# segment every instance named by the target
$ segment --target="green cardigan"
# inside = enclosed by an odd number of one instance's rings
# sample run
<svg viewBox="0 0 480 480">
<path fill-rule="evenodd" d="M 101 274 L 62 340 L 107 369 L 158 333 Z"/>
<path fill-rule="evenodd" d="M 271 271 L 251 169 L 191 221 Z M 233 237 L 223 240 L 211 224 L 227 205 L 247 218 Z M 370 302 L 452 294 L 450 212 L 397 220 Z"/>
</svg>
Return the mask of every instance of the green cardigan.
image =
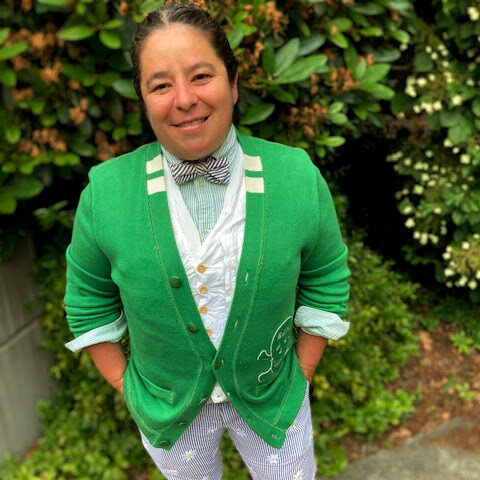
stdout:
<svg viewBox="0 0 480 480">
<path fill-rule="evenodd" d="M 246 201 L 245 232 L 234 297 L 221 344 L 217 351 L 209 339 L 194 301 L 176 245 L 168 208 L 159 143 L 155 142 L 94 167 L 90 173 L 90 183 L 83 191 L 77 211 L 71 244 L 67 251 L 67 285 L 65 304 L 70 329 L 76 337 L 96 328 L 112 324 L 124 309 L 130 336 L 130 355 L 124 378 L 125 401 L 132 417 L 153 446 L 169 449 L 205 405 L 217 380 L 232 404 L 249 426 L 270 445 L 281 448 L 286 430 L 295 418 L 303 399 L 306 383 L 295 352 L 293 322 L 294 309 L 302 305 L 343 315 L 346 311 L 349 288 L 348 282 L 347 249 L 342 240 L 332 200 L 327 185 L 304 151 L 239 134 L 245 165 Z"/>
</svg>

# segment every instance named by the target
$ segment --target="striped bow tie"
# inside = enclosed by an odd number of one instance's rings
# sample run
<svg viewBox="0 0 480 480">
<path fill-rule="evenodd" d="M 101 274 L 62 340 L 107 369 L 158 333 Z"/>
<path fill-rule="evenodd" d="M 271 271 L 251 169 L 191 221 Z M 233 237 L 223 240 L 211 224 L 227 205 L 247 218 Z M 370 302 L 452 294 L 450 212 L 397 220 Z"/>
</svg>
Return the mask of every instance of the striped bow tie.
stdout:
<svg viewBox="0 0 480 480">
<path fill-rule="evenodd" d="M 224 157 L 218 159 L 212 156 L 208 156 L 205 160 L 195 161 L 183 161 L 180 163 L 170 165 L 170 169 L 175 182 L 180 185 L 194 179 L 197 176 L 203 175 L 208 180 L 213 183 L 220 184 L 228 183 L 230 177 L 228 157 Z"/>
</svg>

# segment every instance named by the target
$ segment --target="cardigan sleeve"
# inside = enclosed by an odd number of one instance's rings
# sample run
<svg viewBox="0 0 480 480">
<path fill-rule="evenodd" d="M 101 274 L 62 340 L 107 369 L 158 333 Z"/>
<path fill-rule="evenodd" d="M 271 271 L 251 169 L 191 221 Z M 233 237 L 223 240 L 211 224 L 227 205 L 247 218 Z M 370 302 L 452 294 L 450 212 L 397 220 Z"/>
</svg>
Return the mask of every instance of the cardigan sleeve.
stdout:
<svg viewBox="0 0 480 480">
<path fill-rule="evenodd" d="M 342 322 L 340 317 L 346 313 L 349 294 L 349 285 L 348 280 L 350 273 L 347 264 L 347 256 L 348 250 L 342 239 L 339 225 L 332 198 L 327 185 L 316 166 L 315 171 L 318 194 L 312 205 L 312 218 L 316 219 L 316 230 L 311 240 L 302 252 L 301 270 L 298 283 L 296 324 L 309 333 L 325 336 L 329 338 L 337 338 L 348 331 L 348 322 Z"/>
<path fill-rule="evenodd" d="M 90 183 L 82 193 L 76 213 L 71 241 L 66 253 L 67 268 L 66 277 L 66 291 L 64 300 L 67 322 L 75 340 L 66 344 L 67 348 L 75 351 L 89 345 L 103 341 L 118 341 L 126 330 L 126 322 L 122 311 L 122 306 L 117 287 L 111 277 L 111 264 L 95 239 L 93 205 L 93 191 Z"/>
</svg>

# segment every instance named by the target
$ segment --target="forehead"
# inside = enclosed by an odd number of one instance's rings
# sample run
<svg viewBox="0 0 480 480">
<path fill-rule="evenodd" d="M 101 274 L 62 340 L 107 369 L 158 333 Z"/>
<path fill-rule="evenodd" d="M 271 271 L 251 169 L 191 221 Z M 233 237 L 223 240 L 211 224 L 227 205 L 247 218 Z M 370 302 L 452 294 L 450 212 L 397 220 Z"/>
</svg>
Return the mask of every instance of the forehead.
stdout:
<svg viewBox="0 0 480 480">
<path fill-rule="evenodd" d="M 214 49 L 208 36 L 198 28 L 192 26 L 174 23 L 154 30 L 147 37 L 141 49 L 140 58 L 142 68 L 151 65 L 150 62 L 159 63 L 182 63 L 188 61 L 201 61 L 202 59 L 221 62 Z"/>
</svg>

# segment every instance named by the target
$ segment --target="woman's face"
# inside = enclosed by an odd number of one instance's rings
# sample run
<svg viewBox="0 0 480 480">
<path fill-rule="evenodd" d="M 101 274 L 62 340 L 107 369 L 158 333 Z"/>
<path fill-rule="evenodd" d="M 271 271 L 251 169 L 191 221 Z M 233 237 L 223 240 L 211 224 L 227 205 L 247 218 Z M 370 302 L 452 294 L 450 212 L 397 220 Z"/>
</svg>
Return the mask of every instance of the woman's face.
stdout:
<svg viewBox="0 0 480 480">
<path fill-rule="evenodd" d="M 195 160 L 209 155 L 223 143 L 231 126 L 234 105 L 238 99 L 237 80 L 230 84 L 225 66 L 212 47 L 208 38 L 197 28 L 180 24 L 173 24 L 153 31 L 147 38 L 140 53 L 140 85 L 148 119 L 159 142 L 171 153 L 184 160 Z"/>
</svg>

